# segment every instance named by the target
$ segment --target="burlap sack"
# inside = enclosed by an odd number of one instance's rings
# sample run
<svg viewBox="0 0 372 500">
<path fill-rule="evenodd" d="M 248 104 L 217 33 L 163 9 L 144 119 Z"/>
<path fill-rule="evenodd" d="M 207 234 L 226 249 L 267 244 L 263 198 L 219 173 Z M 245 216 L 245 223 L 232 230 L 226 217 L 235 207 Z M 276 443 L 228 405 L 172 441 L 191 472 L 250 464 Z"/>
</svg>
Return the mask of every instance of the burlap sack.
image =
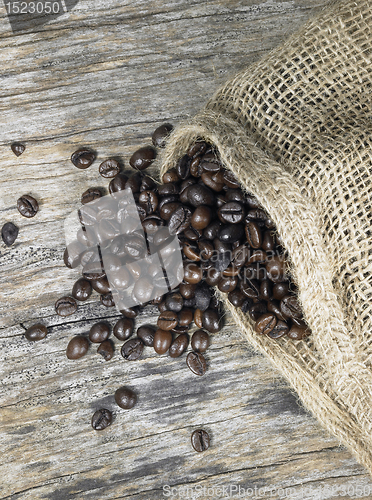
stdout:
<svg viewBox="0 0 372 500">
<path fill-rule="evenodd" d="M 305 318 L 313 334 L 304 341 L 292 341 L 285 337 L 277 341 L 253 333 L 251 319 L 224 301 L 251 344 L 269 357 L 297 392 L 303 403 L 329 431 L 350 448 L 360 462 L 372 473 L 372 301 L 371 179 L 372 171 L 372 123 L 371 102 L 372 80 L 372 3 L 366 0 L 337 2 L 330 5 L 281 46 L 270 53 L 262 60 L 237 75 L 216 93 L 201 112 L 190 121 L 178 127 L 171 137 L 162 160 L 162 173 L 175 165 L 177 160 L 198 136 L 215 144 L 225 166 L 233 171 L 246 189 L 256 195 L 273 219 L 288 251 Z"/>
</svg>

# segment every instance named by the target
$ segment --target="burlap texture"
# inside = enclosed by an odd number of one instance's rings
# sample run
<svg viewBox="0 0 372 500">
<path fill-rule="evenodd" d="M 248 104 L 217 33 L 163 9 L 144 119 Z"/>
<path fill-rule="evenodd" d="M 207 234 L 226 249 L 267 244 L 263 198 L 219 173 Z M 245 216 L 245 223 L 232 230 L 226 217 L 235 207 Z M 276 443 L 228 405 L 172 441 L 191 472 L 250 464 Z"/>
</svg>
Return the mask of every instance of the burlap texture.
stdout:
<svg viewBox="0 0 372 500">
<path fill-rule="evenodd" d="M 289 254 L 294 279 L 298 287 L 305 318 L 313 333 L 304 341 L 292 341 L 285 337 L 276 341 L 254 333 L 250 319 L 225 301 L 239 326 L 253 346 L 265 354 L 282 373 L 297 392 L 303 403 L 329 431 L 350 448 L 360 462 L 372 473 L 372 344 L 372 254 L 371 225 L 372 125 L 371 102 L 372 78 L 372 20 L 371 1 L 339 1 L 330 5 L 281 46 L 224 85 L 192 120 L 177 127 L 170 139 L 162 159 L 162 173 L 175 165 L 177 160 L 198 136 L 216 145 L 222 161 L 240 180 L 244 188 L 255 195 L 271 216 Z"/>
</svg>

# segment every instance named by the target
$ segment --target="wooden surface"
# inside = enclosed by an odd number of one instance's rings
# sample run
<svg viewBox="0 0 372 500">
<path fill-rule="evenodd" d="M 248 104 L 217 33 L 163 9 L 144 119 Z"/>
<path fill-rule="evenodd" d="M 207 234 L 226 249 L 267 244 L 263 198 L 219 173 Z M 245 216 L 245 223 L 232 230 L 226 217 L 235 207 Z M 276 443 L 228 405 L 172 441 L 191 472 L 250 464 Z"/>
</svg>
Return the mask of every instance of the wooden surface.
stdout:
<svg viewBox="0 0 372 500">
<path fill-rule="evenodd" d="M 146 348 L 140 362 L 125 362 L 117 350 L 112 361 L 104 362 L 93 349 L 80 361 L 68 361 L 65 355 L 66 343 L 75 334 L 87 332 L 96 319 L 106 317 L 113 325 L 119 314 L 98 304 L 96 295 L 66 321 L 55 315 L 53 306 L 55 299 L 69 292 L 79 272 L 65 269 L 62 260 L 64 245 L 63 221 L 78 206 L 81 193 L 90 186 L 108 186 L 98 174 L 98 163 L 108 156 L 120 156 L 128 166 L 128 158 L 138 145 L 145 145 L 156 126 L 166 120 L 175 124 L 196 111 L 226 78 L 263 55 L 303 24 L 325 1 L 321 0 L 267 1 L 237 0 L 185 1 L 80 1 L 74 9 L 47 25 L 12 34 L 4 9 L 0 9 L 1 92 L 0 97 L 0 222 L 13 221 L 21 229 L 16 243 L 8 249 L 0 242 L 0 328 L 1 355 L 0 499 L 120 499 L 205 498 L 234 498 L 235 488 L 249 488 L 246 498 L 300 499 L 349 498 L 361 488 L 362 496 L 372 499 L 372 481 L 362 467 L 302 409 L 284 380 L 263 356 L 253 353 L 228 316 L 223 331 L 215 335 L 207 355 L 209 367 L 207 374 L 198 378 L 187 369 L 184 357 L 174 360 Z M 69 161 L 70 154 L 82 144 L 97 149 L 98 159 L 89 170 L 79 172 Z M 140 397 L 135 408 L 126 412 L 115 406 L 112 393 L 124 383 L 135 389 Z M 90 428 L 91 413 L 102 405 L 115 411 L 115 421 L 106 431 L 96 432 Z M 23 219 L 16 210 L 16 198 L 28 192 L 40 201 L 40 211 L 34 219 Z M 190 448 L 190 433 L 201 426 L 211 434 L 211 448 L 199 455 Z M 38 319 L 50 327 L 47 339 L 31 345 L 22 333 Z M 9 144 L 19 139 L 28 145 L 22 157 L 15 158 Z M 138 318 L 137 325 L 156 321 L 156 310 L 149 308 Z M 189 486 L 188 498 L 179 488 Z M 169 496 L 166 484 L 175 488 Z"/>
</svg>

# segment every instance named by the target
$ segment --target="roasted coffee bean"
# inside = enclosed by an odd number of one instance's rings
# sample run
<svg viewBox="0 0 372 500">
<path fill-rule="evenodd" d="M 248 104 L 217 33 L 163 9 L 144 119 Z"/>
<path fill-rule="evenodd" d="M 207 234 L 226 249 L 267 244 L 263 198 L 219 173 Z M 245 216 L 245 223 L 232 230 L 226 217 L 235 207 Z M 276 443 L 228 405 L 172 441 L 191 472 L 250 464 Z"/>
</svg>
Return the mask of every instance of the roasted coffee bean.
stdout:
<svg viewBox="0 0 372 500">
<path fill-rule="evenodd" d="M 198 241 L 201 237 L 202 236 L 202 232 L 198 230 L 197 230 L 190 226 L 191 227 L 186 228 L 183 233 L 183 236 L 189 240 L 194 242 Z"/>
<path fill-rule="evenodd" d="M 235 266 L 231 264 L 222 272 L 223 277 L 232 277 L 239 276 L 241 271 L 241 269 L 236 267 Z"/>
<path fill-rule="evenodd" d="M 96 280 L 90 280 L 92 288 L 100 294 L 106 294 L 110 292 L 110 285 L 106 276 L 103 277 Z"/>
<path fill-rule="evenodd" d="M 180 233 L 190 225 L 192 215 L 190 209 L 184 206 L 181 206 L 174 211 L 169 218 L 168 227 L 170 234 L 174 235 Z"/>
<path fill-rule="evenodd" d="M 167 184 L 162 184 L 157 187 L 158 193 L 159 196 L 162 197 L 170 195 L 174 195 L 179 194 L 179 186 L 175 183 L 169 183 Z"/>
<path fill-rule="evenodd" d="M 215 172 L 205 171 L 201 174 L 201 178 L 204 184 L 215 192 L 219 192 L 223 190 L 224 184 L 223 173 L 219 171 Z M 204 165 L 202 168 L 203 168 L 204 171 Z"/>
<path fill-rule="evenodd" d="M 42 324 L 38 323 L 34 325 L 33 325 L 26 330 L 25 335 L 26 339 L 30 341 L 37 341 L 41 340 L 45 338 L 47 334 L 47 327 Z"/>
<path fill-rule="evenodd" d="M 202 260 L 205 261 L 211 259 L 214 253 L 214 247 L 211 241 L 207 240 L 203 238 L 198 240 L 197 244 L 200 251 L 200 255 Z"/>
<path fill-rule="evenodd" d="M 134 407 L 137 401 L 137 396 L 135 392 L 129 388 L 127 387 L 122 387 L 118 389 L 117 389 L 115 393 L 115 401 L 118 406 L 124 409 L 130 409 Z"/>
<path fill-rule="evenodd" d="M 222 223 L 235 224 L 241 223 L 244 219 L 245 214 L 244 207 L 242 204 L 236 201 L 231 201 L 224 204 L 218 209 L 217 214 Z"/>
<path fill-rule="evenodd" d="M 260 295 L 260 283 L 258 280 L 252 279 L 246 279 L 240 283 L 240 286 L 241 290 L 245 296 L 251 299 L 257 299 Z"/>
<path fill-rule="evenodd" d="M 171 344 L 169 348 L 169 356 L 173 358 L 175 358 L 181 356 L 186 350 L 188 346 L 189 342 L 189 337 L 187 333 L 182 333 L 176 337 Z"/>
<path fill-rule="evenodd" d="M 206 351 L 210 344 L 210 338 L 208 334 L 208 333 L 201 329 L 195 331 L 191 339 L 191 346 L 194 351 L 202 352 Z"/>
<path fill-rule="evenodd" d="M 191 371 L 195 374 L 200 376 L 204 375 L 207 369 L 206 361 L 204 357 L 201 353 L 192 351 L 187 356 L 186 361 L 187 365 Z"/>
<path fill-rule="evenodd" d="M 198 178 L 202 175 L 203 171 L 203 169 L 201 165 L 200 164 L 200 157 L 196 157 L 192 159 L 191 158 L 190 169 L 190 173 L 192 177 Z"/>
<path fill-rule="evenodd" d="M 71 315 L 76 312 L 77 308 L 77 304 L 74 298 L 68 296 L 64 296 L 56 301 L 55 306 L 56 313 L 60 316 L 65 317 Z"/>
<path fill-rule="evenodd" d="M 259 226 L 256 222 L 248 222 L 245 227 L 245 231 L 246 237 L 248 242 L 251 247 L 256 249 L 260 248 L 260 247 L 262 243 L 262 234 L 261 230 Z"/>
<path fill-rule="evenodd" d="M 155 181 L 149 176 L 148 175 L 144 175 L 141 181 L 140 192 L 156 190 L 157 186 Z"/>
<path fill-rule="evenodd" d="M 239 289 L 235 288 L 234 290 L 228 293 L 228 299 L 231 304 L 235 307 L 242 307 L 246 299 L 246 296 Z"/>
<path fill-rule="evenodd" d="M 194 312 L 194 321 L 195 325 L 199 328 L 202 328 L 203 326 L 203 313 L 200 309 L 196 309 Z"/>
<path fill-rule="evenodd" d="M 110 410 L 102 408 L 98 410 L 93 414 L 91 424 L 93 429 L 98 431 L 103 430 L 109 426 L 110 424 L 111 426 L 112 418 L 112 414 Z"/>
<path fill-rule="evenodd" d="M 194 262 L 196 262 L 200 261 L 200 253 L 199 249 L 196 244 L 192 243 L 188 241 L 184 243 L 183 248 L 183 252 L 186 258 Z"/>
<path fill-rule="evenodd" d="M 64 252 L 63 258 L 65 266 L 71 269 L 75 268 L 76 267 L 80 264 L 82 254 L 84 250 L 84 247 L 79 242 L 75 241 L 75 242 L 70 243 Z"/>
<path fill-rule="evenodd" d="M 100 295 L 100 303 L 106 307 L 114 307 L 115 305 L 115 304 L 112 293 L 110 291 L 109 293 Z"/>
<path fill-rule="evenodd" d="M 202 205 L 213 206 L 215 199 L 215 197 L 212 191 L 208 188 L 200 184 L 192 184 L 187 191 L 187 197 L 188 201 L 192 206 L 197 207 Z"/>
<path fill-rule="evenodd" d="M 158 307 L 159 312 L 161 313 L 166 311 L 167 309 L 166 310 L 165 300 L 164 300 L 160 302 L 157 307 Z"/>
<path fill-rule="evenodd" d="M 88 352 L 89 348 L 89 342 L 87 338 L 81 335 L 77 335 L 70 340 L 67 346 L 66 353 L 68 359 L 73 360 L 78 359 L 84 356 Z"/>
<path fill-rule="evenodd" d="M 202 318 L 202 324 L 201 328 L 205 328 L 208 332 L 213 333 L 217 333 L 222 328 L 221 319 L 217 311 L 213 309 L 208 309 L 203 313 Z"/>
<path fill-rule="evenodd" d="M 292 317 L 291 320 L 292 324 L 301 328 L 305 329 L 309 328 L 303 319 L 304 318 L 296 318 Z"/>
<path fill-rule="evenodd" d="M 178 322 L 180 327 L 187 327 L 192 323 L 193 319 L 193 310 L 188 308 L 185 308 L 180 311 L 178 315 L 179 320 Z"/>
<path fill-rule="evenodd" d="M 276 325 L 277 321 L 277 319 L 275 315 L 271 313 L 265 313 L 257 319 L 255 326 L 255 331 L 260 334 L 269 334 L 273 329 Z"/>
<path fill-rule="evenodd" d="M 158 198 L 155 192 L 153 191 L 148 190 L 146 191 L 142 191 L 139 197 L 139 202 L 143 207 L 146 211 L 147 214 L 150 214 L 156 211 L 158 204 Z"/>
<path fill-rule="evenodd" d="M 102 197 L 102 192 L 100 188 L 89 188 L 82 194 L 81 198 L 81 202 L 82 204 L 86 204 L 91 202 Z"/>
<path fill-rule="evenodd" d="M 310 334 L 310 330 L 307 328 L 302 328 L 296 325 L 292 325 L 290 329 L 287 334 L 290 339 L 295 340 L 301 340 L 305 338 Z"/>
<path fill-rule="evenodd" d="M 218 288 L 221 292 L 228 293 L 232 291 L 237 287 L 238 281 L 238 277 L 236 276 L 224 276 L 219 280 L 218 284 Z"/>
<path fill-rule="evenodd" d="M 155 326 L 149 325 L 143 325 L 137 329 L 137 336 L 141 339 L 145 346 L 152 347 L 154 346 L 154 338 L 156 330 Z"/>
<path fill-rule="evenodd" d="M 244 206 L 246 203 L 246 199 L 245 195 L 241 189 L 232 189 L 230 188 L 226 190 L 225 196 L 226 202 L 238 202 Z"/>
<path fill-rule="evenodd" d="M 241 270 L 241 274 L 244 278 L 242 279 L 249 280 L 255 279 L 261 281 L 267 278 L 267 275 L 265 267 L 259 263 L 256 263 L 252 264 L 247 264 L 243 270 Z"/>
<path fill-rule="evenodd" d="M 169 330 L 164 330 L 160 328 L 158 329 L 157 329 L 154 335 L 154 341 L 153 345 L 154 349 L 158 354 L 162 354 L 166 353 L 170 346 L 172 342 L 173 337 L 171 332 Z M 159 320 L 158 323 L 159 325 Z"/>
<path fill-rule="evenodd" d="M 102 342 L 97 349 L 97 353 L 101 355 L 105 360 L 106 361 L 111 360 L 114 354 L 114 346 L 111 340 L 110 339 Z"/>
<path fill-rule="evenodd" d="M 256 321 L 260 318 L 259 317 L 266 313 L 267 313 L 267 309 L 266 302 L 264 301 L 260 301 L 255 303 L 249 307 L 248 312 L 249 316 L 255 321 Z"/>
<path fill-rule="evenodd" d="M 253 252 L 250 256 L 247 261 L 248 264 L 255 263 L 259 262 L 262 263 L 266 262 L 267 258 L 267 254 L 263 250 L 259 249 L 254 251 Z"/>
<path fill-rule="evenodd" d="M 11 144 L 11 148 L 14 154 L 18 157 L 25 151 L 26 147 L 25 145 L 18 142 Z"/>
<path fill-rule="evenodd" d="M 208 239 L 209 240 L 213 240 L 217 238 L 219 234 L 222 225 L 223 224 L 219 221 L 216 220 L 212 222 L 204 229 L 203 234 L 204 238 Z"/>
<path fill-rule="evenodd" d="M 274 251 L 275 247 L 275 242 L 273 237 L 271 231 L 267 230 L 263 233 L 262 243 L 261 246 L 264 251 L 266 252 L 270 252 Z"/>
<path fill-rule="evenodd" d="M 228 186 L 230 188 L 240 188 L 240 186 L 239 182 L 231 171 L 225 170 L 223 174 L 224 181 L 227 187 Z"/>
<path fill-rule="evenodd" d="M 34 217 L 38 211 L 39 207 L 38 203 L 36 199 L 29 195 L 22 195 L 17 201 L 17 207 L 20 214 L 25 217 L 30 218 Z"/>
<path fill-rule="evenodd" d="M 10 246 L 14 243 L 17 238 L 18 234 L 19 231 L 17 226 L 16 226 L 11 222 L 6 222 L 2 228 L 2 233 L 1 231 L 3 241 L 6 246 Z"/>
<path fill-rule="evenodd" d="M 185 180 L 190 174 L 190 157 L 186 154 L 178 160 L 176 167 L 176 171 L 180 179 Z"/>
<path fill-rule="evenodd" d="M 195 306 L 202 311 L 206 311 L 209 307 L 211 299 L 211 291 L 210 287 L 205 285 L 201 285 L 196 288 L 195 293 Z"/>
<path fill-rule="evenodd" d="M 280 304 L 280 308 L 284 316 L 288 318 L 294 318 L 301 319 L 302 317 L 302 310 L 300 306 L 296 297 L 292 295 L 287 295 L 281 300 Z"/>
<path fill-rule="evenodd" d="M 276 283 L 273 287 L 273 298 L 278 300 L 282 300 L 285 296 L 289 294 L 289 284 L 284 282 L 280 282 L 282 283 Z"/>
<path fill-rule="evenodd" d="M 72 297 L 76 299 L 76 300 L 83 301 L 87 300 L 91 295 L 92 293 L 92 286 L 90 282 L 84 278 L 79 278 L 75 283 L 72 290 Z"/>
<path fill-rule="evenodd" d="M 203 141 L 196 141 L 189 149 L 187 152 L 187 154 L 191 157 L 200 156 L 204 154 L 207 148 L 207 144 Z"/>
<path fill-rule="evenodd" d="M 206 451 L 209 448 L 210 442 L 209 436 L 207 432 L 201 429 L 198 429 L 193 432 L 191 436 L 191 444 L 195 451 L 200 452 Z"/>
<path fill-rule="evenodd" d="M 253 300 L 248 298 L 245 298 L 245 300 L 241 306 L 240 306 L 243 313 L 249 313 L 249 311 L 253 304 Z M 259 313 L 255 319 L 257 319 L 261 313 Z M 230 293 L 233 293 L 237 290 L 234 290 L 234 291 Z"/>
<path fill-rule="evenodd" d="M 257 223 L 260 227 L 264 227 L 267 217 L 267 215 L 265 211 L 261 209 L 257 208 L 258 209 L 252 209 L 247 212 L 245 220 L 248 224 L 248 222 L 252 222 Z"/>
<path fill-rule="evenodd" d="M 265 267 L 266 267 L 268 277 L 275 283 L 280 282 L 285 280 L 285 259 L 281 256 L 273 256 L 272 258 L 267 260 Z"/>
<path fill-rule="evenodd" d="M 100 164 L 99 168 L 99 172 L 102 177 L 107 178 L 112 178 L 119 174 L 120 170 L 120 166 L 118 161 L 112 158 L 104 161 Z"/>
<path fill-rule="evenodd" d="M 115 337 L 122 341 L 124 341 L 131 337 L 133 333 L 134 326 L 134 322 L 133 319 L 127 318 L 122 318 L 118 320 L 113 329 L 113 333 Z"/>
<path fill-rule="evenodd" d="M 94 343 L 101 343 L 108 339 L 108 338 L 110 334 L 110 326 L 108 323 L 102 322 L 96 322 L 90 329 L 89 336 L 89 340 Z"/>
<path fill-rule="evenodd" d="M 81 148 L 72 154 L 71 159 L 72 163 L 78 168 L 81 169 L 85 169 L 89 167 L 94 161 L 96 157 L 96 153 L 91 150 L 85 148 Z"/>
<path fill-rule="evenodd" d="M 162 207 L 159 211 L 161 218 L 165 220 L 166 221 L 168 221 L 173 213 L 182 206 L 181 203 L 177 202 L 169 202 L 171 203 L 167 203 L 164 205 Z"/>
<path fill-rule="evenodd" d="M 151 146 L 145 146 L 137 150 L 131 157 L 129 161 L 130 165 L 134 168 L 141 171 L 147 168 L 152 164 L 156 157 L 156 150 Z"/>
<path fill-rule="evenodd" d="M 281 320 L 277 321 L 277 322 L 275 326 L 268 334 L 269 337 L 275 339 L 276 339 L 280 338 L 289 333 L 289 328 L 287 322 Z"/>
<path fill-rule="evenodd" d="M 272 299 L 267 301 L 267 308 L 268 312 L 270 312 L 276 315 L 277 319 L 280 320 L 284 321 L 288 318 L 281 312 L 280 306 L 280 302 L 274 299 Z"/>
<path fill-rule="evenodd" d="M 138 314 L 138 308 L 139 307 L 135 306 L 131 308 L 124 308 L 120 310 L 120 312 L 124 317 L 132 319 L 136 318 Z"/>
<path fill-rule="evenodd" d="M 273 294 L 272 289 L 272 283 L 270 280 L 266 279 L 265 278 L 262 282 L 261 280 L 260 289 L 260 294 L 261 298 L 268 301 L 272 299 Z"/>
<path fill-rule="evenodd" d="M 194 285 L 189 283 L 180 283 L 179 288 L 180 293 L 184 299 L 189 299 L 195 297 L 195 293 L 196 287 L 198 285 Z"/>
<path fill-rule="evenodd" d="M 178 324 L 178 317 L 176 313 L 172 311 L 166 310 L 160 314 L 157 321 L 158 327 L 162 330 L 171 330 L 177 326 Z"/>
<path fill-rule="evenodd" d="M 219 233 L 219 240 L 223 242 L 228 244 L 233 243 L 239 240 L 243 237 L 244 233 L 244 226 L 241 224 L 230 224 L 232 225 L 227 225 L 222 227 Z"/>
<path fill-rule="evenodd" d="M 168 293 L 165 300 L 165 304 L 167 308 L 167 310 L 175 312 L 179 312 L 182 310 L 183 306 L 183 299 L 182 295 L 178 292 Z"/>
<path fill-rule="evenodd" d="M 141 277 L 136 281 L 132 292 L 132 296 L 135 301 L 140 304 L 144 304 L 148 302 L 151 298 L 153 293 L 154 285 L 151 279 L 147 277 Z"/>
<path fill-rule="evenodd" d="M 110 194 L 111 194 L 122 191 L 128 186 L 126 186 L 128 179 L 128 177 L 122 173 L 119 173 L 111 180 L 109 186 L 109 190 Z"/>
<path fill-rule="evenodd" d="M 212 218 L 212 211 L 210 207 L 202 205 L 199 205 L 195 210 L 192 215 L 191 222 L 192 227 L 198 230 L 202 230 L 206 228 L 209 224 Z"/>
<path fill-rule="evenodd" d="M 143 341 L 139 338 L 134 338 L 129 340 L 124 343 L 121 349 L 121 355 L 122 355 L 124 359 L 131 361 L 132 360 L 136 360 L 141 356 L 144 346 Z"/>
<path fill-rule="evenodd" d="M 202 279 L 203 275 L 203 272 L 201 268 L 196 264 L 192 262 L 186 264 L 184 270 L 184 281 L 191 284 L 195 284 L 199 283 Z"/>
<path fill-rule="evenodd" d="M 82 271 L 83 277 L 90 281 L 97 280 L 98 280 L 107 276 L 106 275 L 101 263 L 93 261 L 89 262 L 84 266 Z"/>
<path fill-rule="evenodd" d="M 173 125 L 169 123 L 165 123 L 156 128 L 152 136 L 152 142 L 154 146 L 160 148 L 164 148 L 166 145 L 167 140 L 169 136 L 173 129 Z"/>
<path fill-rule="evenodd" d="M 172 183 L 180 181 L 180 179 L 174 167 L 163 174 L 162 178 L 162 182 L 166 184 L 168 183 Z"/>
</svg>

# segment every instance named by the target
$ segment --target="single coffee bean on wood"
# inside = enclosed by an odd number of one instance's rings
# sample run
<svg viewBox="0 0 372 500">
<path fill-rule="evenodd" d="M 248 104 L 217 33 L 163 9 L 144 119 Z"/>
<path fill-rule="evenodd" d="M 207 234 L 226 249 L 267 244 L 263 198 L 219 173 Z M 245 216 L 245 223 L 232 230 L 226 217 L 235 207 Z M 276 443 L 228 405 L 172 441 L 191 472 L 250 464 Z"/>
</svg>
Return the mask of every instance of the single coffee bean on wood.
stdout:
<svg viewBox="0 0 372 500">
<path fill-rule="evenodd" d="M 143 342 L 145 346 L 153 347 L 154 345 L 154 336 L 157 328 L 151 325 L 143 325 L 137 329 L 137 335 Z"/>
<path fill-rule="evenodd" d="M 172 311 L 166 310 L 160 314 L 157 321 L 158 327 L 162 330 L 171 330 L 177 326 L 178 324 L 178 317 L 176 313 Z"/>
<path fill-rule="evenodd" d="M 130 409 L 134 407 L 137 401 L 137 396 L 135 392 L 131 389 L 127 387 L 122 387 L 118 389 L 117 389 L 115 393 L 115 401 L 119 407 L 123 408 L 124 409 Z"/>
<path fill-rule="evenodd" d="M 97 431 L 102 430 L 108 427 L 112 422 L 112 413 L 110 410 L 102 408 L 98 410 L 93 414 L 91 422 L 92 428 Z"/>
<path fill-rule="evenodd" d="M 77 168 L 81 169 L 85 169 L 89 167 L 94 161 L 96 157 L 96 155 L 93 151 L 86 148 L 81 148 L 73 153 L 71 157 L 72 162 Z"/>
<path fill-rule="evenodd" d="M 187 348 L 189 343 L 189 337 L 187 333 L 182 333 L 176 337 L 171 344 L 169 348 L 169 356 L 173 358 L 180 357 Z"/>
<path fill-rule="evenodd" d="M 114 354 L 114 346 L 113 342 L 109 339 L 102 342 L 97 349 L 97 353 L 101 355 L 105 360 L 106 361 L 111 360 Z"/>
<path fill-rule="evenodd" d="M 277 320 L 276 316 L 272 313 L 266 313 L 261 316 L 260 316 L 256 322 L 255 327 L 255 331 L 260 334 L 269 334 L 274 328 L 276 326 Z"/>
<path fill-rule="evenodd" d="M 60 316 L 63 317 L 69 316 L 76 312 L 77 308 L 77 304 L 75 299 L 73 298 L 68 296 L 64 296 L 56 301 L 55 306 L 56 313 Z"/>
<path fill-rule="evenodd" d="M 89 340 L 94 343 L 101 343 L 108 339 L 110 335 L 110 326 L 108 323 L 104 322 L 96 322 L 90 329 L 89 336 Z"/>
<path fill-rule="evenodd" d="M 122 318 L 118 320 L 113 329 L 113 333 L 115 337 L 122 341 L 124 341 L 130 338 L 133 333 L 134 326 L 134 322 L 133 319 L 127 318 Z"/>
<path fill-rule="evenodd" d="M 207 369 L 206 361 L 204 357 L 201 353 L 192 351 L 187 356 L 186 361 L 187 365 L 192 372 L 197 375 L 200 376 L 204 375 Z"/>
<path fill-rule="evenodd" d="M 68 359 L 73 360 L 78 359 L 82 357 L 88 352 L 89 348 L 89 341 L 85 336 L 79 335 L 72 338 L 69 342 L 67 346 L 66 353 Z"/>
<path fill-rule="evenodd" d="M 193 432 L 191 436 L 191 444 L 195 451 L 200 452 L 206 451 L 209 447 L 210 443 L 210 439 L 208 434 L 205 430 L 199 429 Z"/>
<path fill-rule="evenodd" d="M 112 178 L 116 176 L 120 171 L 120 166 L 118 161 L 114 159 L 110 158 L 102 162 L 99 167 L 99 172 L 102 177 L 107 178 Z"/>
<path fill-rule="evenodd" d="M 91 296 L 92 292 L 92 287 L 90 281 L 89 281 L 84 278 L 79 278 L 75 283 L 72 290 L 72 297 L 80 301 L 85 301 Z"/>
<path fill-rule="evenodd" d="M 34 325 L 33 325 L 26 330 L 25 335 L 26 339 L 30 341 L 37 341 L 41 340 L 45 338 L 47 334 L 47 327 L 44 325 L 39 323 Z"/>
<path fill-rule="evenodd" d="M 196 331 L 195 331 L 191 339 L 191 346 L 194 351 L 202 352 L 206 351 L 209 346 L 210 342 L 210 338 L 208 334 L 208 333 L 201 329 L 200 329 Z"/>
<path fill-rule="evenodd" d="M 169 123 L 165 123 L 156 128 L 152 136 L 152 142 L 154 146 L 160 148 L 164 148 L 166 145 L 167 140 L 169 136 L 173 129 L 173 125 Z"/>
<path fill-rule="evenodd" d="M 172 333 L 168 330 L 157 329 L 154 335 L 154 342 L 153 346 L 155 351 L 159 354 L 165 354 L 169 348 L 172 342 L 172 337 L 173 339 Z"/>
<path fill-rule="evenodd" d="M 38 203 L 36 199 L 29 195 L 22 195 L 17 201 L 17 207 L 20 214 L 25 217 L 30 218 L 34 217 L 38 211 L 39 207 Z"/>
<path fill-rule="evenodd" d="M 3 241 L 6 246 L 10 246 L 14 243 L 17 238 L 19 231 L 17 226 L 16 226 L 11 222 L 6 222 L 2 228 L 2 233 L 1 231 Z"/>
<path fill-rule="evenodd" d="M 108 308 L 110 307 L 114 307 L 115 305 L 115 303 L 111 292 L 101 295 L 100 296 L 100 300 L 101 304 Z"/>
<path fill-rule="evenodd" d="M 82 194 L 81 198 L 81 202 L 82 204 L 86 204 L 91 202 L 102 197 L 102 192 L 100 188 L 89 188 Z"/>
<path fill-rule="evenodd" d="M 133 338 L 124 343 L 121 349 L 121 354 L 125 360 L 137 360 L 141 355 L 143 351 L 144 346 L 143 341 L 139 338 Z"/>
<path fill-rule="evenodd" d="M 26 147 L 24 144 L 17 142 L 16 142 L 11 145 L 11 148 L 14 154 L 18 157 L 25 151 Z"/>
<path fill-rule="evenodd" d="M 152 164 L 156 157 L 156 149 L 151 146 L 146 146 L 137 150 L 131 157 L 129 161 L 130 165 L 134 168 L 138 170 L 143 170 L 147 168 Z"/>
</svg>

